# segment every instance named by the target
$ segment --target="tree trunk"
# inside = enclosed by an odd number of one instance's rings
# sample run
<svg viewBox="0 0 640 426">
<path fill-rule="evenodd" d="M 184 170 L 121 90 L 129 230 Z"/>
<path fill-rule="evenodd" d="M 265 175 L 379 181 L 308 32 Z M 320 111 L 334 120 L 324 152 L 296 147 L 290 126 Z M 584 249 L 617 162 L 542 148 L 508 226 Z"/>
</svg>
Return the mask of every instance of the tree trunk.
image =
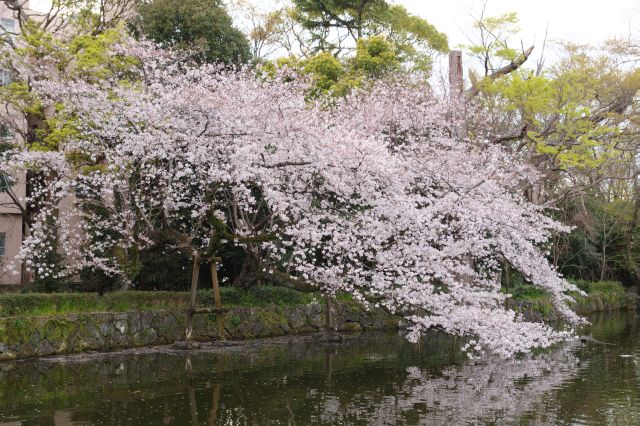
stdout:
<svg viewBox="0 0 640 426">
<path fill-rule="evenodd" d="M 503 285 L 505 289 L 505 292 L 508 293 L 509 291 L 511 280 L 510 266 L 508 262 L 505 260 L 504 262 L 503 260 L 504 276 L 504 280 Z M 509 302 L 509 298 L 505 299 L 505 309 L 508 309 Z"/>
<path fill-rule="evenodd" d="M 325 324 L 326 332 L 330 332 L 334 331 L 333 319 L 332 310 L 332 297 L 328 296 L 325 296 L 326 307 L 325 314 Z"/>
<path fill-rule="evenodd" d="M 249 288 L 253 286 L 259 278 L 259 264 L 258 260 L 254 254 L 249 251 L 247 251 L 242 261 L 242 264 L 240 272 L 234 279 L 233 283 L 234 287 Z"/>
<path fill-rule="evenodd" d="M 535 205 L 542 205 L 544 201 L 544 191 L 543 187 L 541 183 L 534 183 L 527 191 L 527 197 L 529 201 Z"/>
<path fill-rule="evenodd" d="M 210 262 L 211 280 L 212 287 L 214 299 L 214 303 L 215 309 L 219 311 L 216 313 L 216 323 L 220 340 L 225 340 L 223 315 L 220 311 L 222 307 L 221 299 L 220 290 L 217 271 L 218 259 L 216 258 Z"/>
<path fill-rule="evenodd" d="M 607 263 L 606 254 L 606 246 L 607 245 L 603 246 L 602 255 L 602 266 L 600 276 L 600 281 L 604 281 L 606 274 L 606 267 Z"/>
<path fill-rule="evenodd" d="M 195 310 L 197 291 L 199 277 L 200 263 L 200 257 L 199 253 L 195 253 L 193 260 L 193 266 L 191 284 L 189 302 L 187 318 L 187 324 L 186 331 L 185 335 L 187 340 L 191 340 L 193 332 L 193 318 Z"/>
</svg>

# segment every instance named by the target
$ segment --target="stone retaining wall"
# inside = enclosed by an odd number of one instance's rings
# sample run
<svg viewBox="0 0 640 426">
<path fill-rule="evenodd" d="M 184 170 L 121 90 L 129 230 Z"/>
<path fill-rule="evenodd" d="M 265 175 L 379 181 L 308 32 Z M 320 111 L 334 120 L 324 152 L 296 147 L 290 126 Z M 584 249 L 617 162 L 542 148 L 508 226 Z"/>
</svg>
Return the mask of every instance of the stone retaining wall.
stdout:
<svg viewBox="0 0 640 426">
<path fill-rule="evenodd" d="M 0 318 L 0 360 L 5 360 L 92 351 L 110 351 L 128 348 L 169 344 L 184 339 L 186 324 L 186 310 L 157 310 L 114 313 L 85 313 L 42 316 L 8 317 Z M 295 306 L 243 307 L 233 308 L 223 315 L 224 332 L 227 339 L 245 339 L 317 332 L 323 328 L 325 304 L 309 304 Z M 339 331 L 381 330 L 399 328 L 400 320 L 378 310 L 367 311 L 355 302 L 335 302 L 333 308 L 334 324 Z M 636 297 L 628 296 L 615 303 L 606 302 L 600 297 L 592 296 L 584 298 L 575 307 L 579 313 L 584 314 L 606 310 L 636 309 Z M 559 318 L 552 305 L 544 301 L 510 303 L 511 308 L 523 314 L 527 321 L 555 321 Z M 194 340 L 207 341 L 219 339 L 216 314 L 196 314 L 194 318 Z"/>
<path fill-rule="evenodd" d="M 18 317 L 0 318 L 0 360 L 78 353 L 89 351 L 109 351 L 127 348 L 169 344 L 183 339 L 186 325 L 186 315 L 184 310 L 163 311 L 71 314 L 36 317 Z M 316 332 L 322 329 L 325 305 L 309 304 L 300 306 L 253 308 L 240 307 L 231 309 L 223 316 L 226 339 L 244 339 Z M 334 323 L 339 331 L 376 330 L 398 328 L 399 320 L 379 311 L 366 311 L 355 303 L 335 302 L 333 310 Z M 216 314 L 196 314 L 194 318 L 194 340 L 206 341 L 220 338 L 216 326 Z"/>
</svg>

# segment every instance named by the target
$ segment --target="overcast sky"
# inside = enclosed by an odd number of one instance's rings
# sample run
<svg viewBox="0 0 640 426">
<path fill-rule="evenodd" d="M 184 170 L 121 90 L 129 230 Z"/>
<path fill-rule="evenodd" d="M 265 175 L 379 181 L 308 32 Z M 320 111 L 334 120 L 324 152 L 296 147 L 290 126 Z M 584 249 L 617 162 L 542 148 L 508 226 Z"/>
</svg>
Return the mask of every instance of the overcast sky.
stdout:
<svg viewBox="0 0 640 426">
<path fill-rule="evenodd" d="M 615 36 L 628 36 L 630 31 L 637 36 L 640 29 L 640 0 L 488 0 L 486 15 L 493 16 L 509 12 L 517 12 L 520 19 L 520 27 L 522 31 L 522 40 L 525 45 L 540 44 L 544 38 L 545 30 L 548 24 L 550 39 L 560 39 L 579 43 L 596 44 Z M 419 0 L 396 0 L 395 3 L 404 5 L 409 11 L 426 19 L 449 36 L 451 47 L 466 42 L 465 35 L 470 33 L 471 15 L 477 16 L 482 8 L 483 0 L 447 0 L 441 1 Z"/>
<path fill-rule="evenodd" d="M 575 42 L 595 44 L 613 36 L 627 36 L 629 32 L 636 33 L 640 30 L 640 0 L 487 0 L 487 14 L 491 16 L 513 11 L 518 13 L 521 23 L 523 42 L 527 45 L 544 38 L 545 29 L 548 23 L 550 38 L 562 39 Z M 391 0 L 392 3 L 402 4 L 412 13 L 422 16 L 448 35 L 452 46 L 466 41 L 463 33 L 468 33 L 472 15 L 478 14 L 485 0 Z M 51 0 L 30 0 L 33 7 L 41 8 L 49 4 Z M 272 3 L 272 0 L 251 0 L 256 4 Z"/>
<path fill-rule="evenodd" d="M 548 42 L 545 53 L 545 63 L 550 66 L 558 56 L 561 49 L 554 48 L 554 41 L 568 41 L 581 44 L 599 45 L 608 39 L 615 37 L 631 37 L 637 39 L 640 35 L 640 0 L 487 0 L 485 16 L 495 16 L 510 12 L 516 12 L 520 20 L 520 34 L 510 42 L 513 47 L 519 47 L 521 42 L 525 48 L 536 45 L 533 56 L 535 62 L 539 57 L 547 26 L 548 28 Z M 474 16 L 478 17 L 486 0 L 446 0 L 442 1 L 420 0 L 396 0 L 395 3 L 404 5 L 409 11 L 426 19 L 449 37 L 449 44 L 451 48 L 468 43 L 467 36 L 473 36 L 472 24 Z M 435 80 L 447 67 L 447 57 L 441 57 L 436 60 L 434 76 Z M 476 65 L 467 58 L 464 63 Z"/>
</svg>

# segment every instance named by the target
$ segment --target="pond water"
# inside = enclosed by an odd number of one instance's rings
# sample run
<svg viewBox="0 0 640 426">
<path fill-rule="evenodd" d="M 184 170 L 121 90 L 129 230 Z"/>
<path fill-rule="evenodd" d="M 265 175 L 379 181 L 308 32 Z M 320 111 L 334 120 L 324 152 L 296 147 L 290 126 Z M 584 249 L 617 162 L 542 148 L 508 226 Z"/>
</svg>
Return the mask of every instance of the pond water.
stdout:
<svg viewBox="0 0 640 426">
<path fill-rule="evenodd" d="M 0 363 L 0 425 L 243 425 L 430 424 L 640 424 L 640 321 L 634 312 L 593 318 L 592 336 L 600 342 L 571 343 L 542 354 L 504 361 L 493 359 L 471 361 L 455 350 L 457 342 L 444 335 L 429 336 L 418 344 L 410 344 L 396 334 L 365 334 L 338 344 L 322 344 L 306 339 L 283 339 L 194 353 L 160 350 Z"/>
</svg>

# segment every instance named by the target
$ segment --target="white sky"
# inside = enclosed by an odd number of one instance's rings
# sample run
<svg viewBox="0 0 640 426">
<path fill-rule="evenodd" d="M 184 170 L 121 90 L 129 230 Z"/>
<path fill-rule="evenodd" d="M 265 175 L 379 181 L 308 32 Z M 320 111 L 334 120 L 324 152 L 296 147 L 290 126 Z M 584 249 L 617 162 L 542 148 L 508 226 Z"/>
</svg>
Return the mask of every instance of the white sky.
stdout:
<svg viewBox="0 0 640 426">
<path fill-rule="evenodd" d="M 485 16 L 494 16 L 509 12 L 517 12 L 520 19 L 522 42 L 527 46 L 532 44 L 541 45 L 548 24 L 549 30 L 549 39 L 557 39 L 586 44 L 598 44 L 607 39 L 616 36 L 640 35 L 640 0 L 488 0 Z M 442 1 L 420 0 L 396 0 L 395 3 L 404 5 L 408 11 L 426 19 L 449 36 L 451 48 L 466 42 L 465 33 L 470 34 L 471 15 L 477 16 L 482 8 L 483 0 L 446 0 Z"/>
<path fill-rule="evenodd" d="M 524 45 L 542 41 L 547 23 L 549 26 L 549 38 L 554 39 L 561 39 L 581 43 L 595 44 L 614 36 L 627 36 L 630 32 L 637 34 L 640 30 L 640 0 L 487 0 L 487 15 L 491 16 L 509 12 L 517 12 L 520 19 Z M 485 0 L 391 0 L 391 2 L 404 5 L 409 11 L 426 19 L 448 35 L 452 46 L 466 41 L 464 33 L 468 33 L 472 14 L 478 14 Z M 41 9 L 50 4 L 50 0 L 31 0 L 32 8 Z M 272 0 L 251 0 L 258 5 L 272 3 Z"/>
<path fill-rule="evenodd" d="M 467 36 L 473 37 L 474 33 L 471 27 L 474 16 L 478 17 L 486 1 L 485 16 L 495 16 L 510 12 L 516 12 L 519 18 L 520 35 L 510 41 L 513 48 L 535 46 L 529 65 L 534 67 L 541 54 L 545 33 L 548 27 L 547 45 L 544 53 L 546 66 L 551 65 L 559 56 L 560 51 L 554 41 L 567 41 L 580 44 L 599 45 L 611 37 L 640 39 L 640 0 L 454 0 L 395 0 L 394 3 L 404 5 L 409 12 L 423 17 L 448 36 L 450 48 L 469 43 Z M 447 56 L 441 56 L 436 61 L 432 78 L 435 83 L 442 80 L 447 68 Z M 469 67 L 478 66 L 470 57 L 465 57 L 464 62 L 465 76 Z"/>
<path fill-rule="evenodd" d="M 489 16 L 513 11 L 519 14 L 524 37 L 530 40 L 543 38 L 546 25 L 549 24 L 549 37 L 584 43 L 596 43 L 610 37 L 627 35 L 630 30 L 637 33 L 640 29 L 640 0 L 487 0 L 487 11 Z M 463 31 L 468 31 L 470 19 L 470 15 L 479 11 L 484 0 L 391 0 L 392 3 L 402 4 L 412 13 L 422 16 L 448 35 L 453 45 L 465 41 Z M 40 9 L 50 4 L 50 0 L 31 0 L 32 7 Z M 256 4 L 272 3 L 272 0 L 251 0 Z"/>
</svg>

